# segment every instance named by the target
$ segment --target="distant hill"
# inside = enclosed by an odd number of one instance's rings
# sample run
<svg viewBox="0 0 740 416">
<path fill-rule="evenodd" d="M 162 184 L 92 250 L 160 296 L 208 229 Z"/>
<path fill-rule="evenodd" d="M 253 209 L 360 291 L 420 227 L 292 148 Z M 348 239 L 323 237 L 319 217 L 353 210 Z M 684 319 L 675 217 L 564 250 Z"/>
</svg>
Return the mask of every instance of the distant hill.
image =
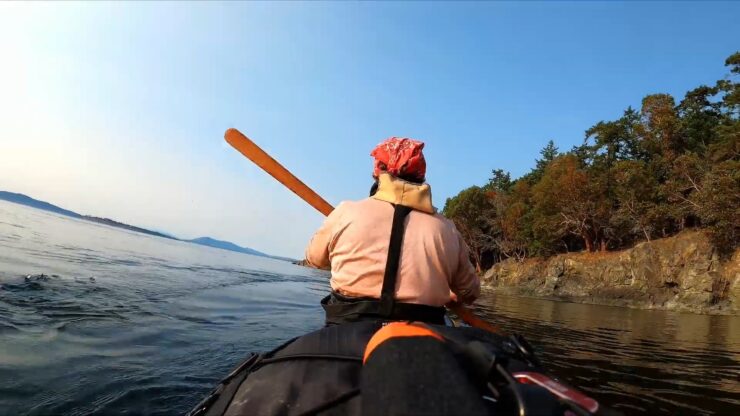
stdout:
<svg viewBox="0 0 740 416">
<path fill-rule="evenodd" d="M 0 191 L 0 200 L 4 200 L 31 207 L 43 210 L 57 213 L 63 215 L 75 218 L 82 218 L 82 215 L 72 211 L 64 209 L 55 205 L 42 201 L 37 200 L 28 196 L 21 194 L 3 191 Z"/>
<path fill-rule="evenodd" d="M 216 248 L 259 256 L 272 257 L 264 253 L 257 251 L 253 249 L 239 246 L 233 243 L 227 241 L 217 240 L 210 237 L 200 237 L 195 239 L 189 240 L 182 240 L 197 244 Z"/>
<path fill-rule="evenodd" d="M 99 223 L 132 231 L 146 234 L 165 238 L 179 240 L 176 237 L 162 233 L 122 223 L 110 219 L 91 216 L 82 216 L 81 218 L 88 221 Z"/>
<path fill-rule="evenodd" d="M 247 247 L 242 247 L 230 242 L 226 241 L 217 240 L 210 237 L 202 237 L 190 240 L 183 240 L 164 232 L 154 231 L 119 222 L 111 219 L 92 216 L 82 215 L 74 212 L 43 201 L 37 200 L 26 195 L 4 191 L 0 191 L 0 200 L 3 200 L 75 218 L 119 228 L 154 236 L 182 241 L 236 252 L 288 261 L 295 261 L 292 259 L 269 255 Z"/>
</svg>

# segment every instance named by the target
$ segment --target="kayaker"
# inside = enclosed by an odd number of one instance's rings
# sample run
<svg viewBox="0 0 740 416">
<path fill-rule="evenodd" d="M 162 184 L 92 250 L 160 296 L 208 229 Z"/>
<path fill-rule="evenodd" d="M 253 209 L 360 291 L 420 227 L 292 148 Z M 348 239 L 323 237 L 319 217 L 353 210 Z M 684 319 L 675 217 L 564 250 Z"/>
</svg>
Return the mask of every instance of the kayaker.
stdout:
<svg viewBox="0 0 740 416">
<path fill-rule="evenodd" d="M 413 139 L 393 137 L 378 145 L 370 154 L 374 159 L 373 184 L 369 198 L 358 201 L 347 201 L 340 203 L 314 235 L 306 250 L 306 264 L 318 268 L 331 269 L 331 294 L 321 301 L 326 312 L 327 324 L 337 324 L 368 319 L 413 320 L 444 324 L 444 305 L 452 301 L 471 303 L 479 296 L 480 282 L 470 261 L 468 248 L 452 222 L 440 215 L 432 205 L 431 188 L 425 181 L 426 164 L 423 152 L 424 143 Z"/>
</svg>

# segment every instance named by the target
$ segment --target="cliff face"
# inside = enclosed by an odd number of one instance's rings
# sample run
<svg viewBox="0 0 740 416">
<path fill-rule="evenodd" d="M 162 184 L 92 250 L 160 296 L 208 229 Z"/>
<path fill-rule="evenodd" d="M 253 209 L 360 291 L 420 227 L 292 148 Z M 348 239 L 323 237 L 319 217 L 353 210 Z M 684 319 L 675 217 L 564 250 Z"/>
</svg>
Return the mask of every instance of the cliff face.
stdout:
<svg viewBox="0 0 740 416">
<path fill-rule="evenodd" d="M 580 302 L 617 305 L 643 308 L 672 309 L 706 313 L 728 313 L 735 314 L 740 312 L 740 249 L 736 250 L 732 258 L 721 261 L 706 236 L 700 232 L 685 232 L 673 237 L 641 243 L 633 248 L 617 252 L 599 253 L 567 253 L 546 259 L 538 258 L 526 260 L 521 263 L 511 259 L 496 264 L 483 275 L 484 284 L 494 289 L 522 295 L 548 297 Z"/>
</svg>

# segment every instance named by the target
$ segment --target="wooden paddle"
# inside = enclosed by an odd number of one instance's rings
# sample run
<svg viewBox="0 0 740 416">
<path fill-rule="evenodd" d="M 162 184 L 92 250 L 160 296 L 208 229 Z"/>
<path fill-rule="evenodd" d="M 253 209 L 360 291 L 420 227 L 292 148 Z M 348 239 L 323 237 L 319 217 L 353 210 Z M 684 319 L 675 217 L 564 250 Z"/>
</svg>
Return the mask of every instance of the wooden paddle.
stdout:
<svg viewBox="0 0 740 416">
<path fill-rule="evenodd" d="M 300 180 L 248 138 L 235 128 L 229 128 L 225 134 L 225 140 L 233 147 L 285 186 L 310 205 L 327 217 L 335 208 Z M 446 306 L 470 326 L 496 333 L 500 333 L 499 328 L 479 318 L 471 311 L 461 303 L 451 302 Z"/>
</svg>

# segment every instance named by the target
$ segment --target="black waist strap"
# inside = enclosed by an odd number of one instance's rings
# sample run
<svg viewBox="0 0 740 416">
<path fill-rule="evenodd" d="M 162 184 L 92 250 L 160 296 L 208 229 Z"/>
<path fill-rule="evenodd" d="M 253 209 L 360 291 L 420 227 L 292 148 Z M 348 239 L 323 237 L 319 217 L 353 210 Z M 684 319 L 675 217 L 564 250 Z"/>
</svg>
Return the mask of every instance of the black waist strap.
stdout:
<svg viewBox="0 0 740 416">
<path fill-rule="evenodd" d="M 441 325 L 445 324 L 446 308 L 419 304 L 414 304 L 399 302 L 394 302 L 391 315 L 381 313 L 381 303 L 376 298 L 358 298 L 343 296 L 337 292 L 333 292 L 322 300 L 321 304 L 326 313 L 326 325 L 336 325 L 364 321 L 417 321 Z"/>
</svg>

